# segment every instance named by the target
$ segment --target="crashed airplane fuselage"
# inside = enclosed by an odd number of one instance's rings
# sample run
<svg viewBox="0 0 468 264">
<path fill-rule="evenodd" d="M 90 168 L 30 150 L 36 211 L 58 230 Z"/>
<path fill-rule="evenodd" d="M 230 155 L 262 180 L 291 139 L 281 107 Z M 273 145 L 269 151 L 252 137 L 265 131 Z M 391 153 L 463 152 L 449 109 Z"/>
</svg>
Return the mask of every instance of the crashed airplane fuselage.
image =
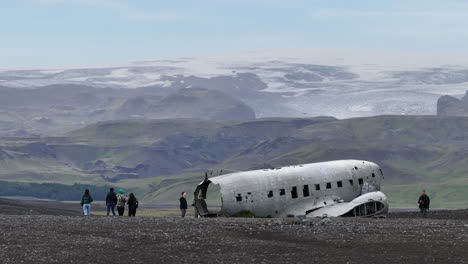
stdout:
<svg viewBox="0 0 468 264">
<path fill-rule="evenodd" d="M 206 179 L 197 186 L 195 197 L 202 196 L 206 198 L 209 189 L 214 185 L 218 185 L 221 199 L 221 208 L 219 212 L 209 212 L 206 207 L 197 205 L 201 216 L 212 216 L 216 215 L 229 216 L 238 215 L 246 212 L 258 217 L 283 217 L 305 215 L 309 217 L 326 216 L 374 216 L 388 213 L 388 204 L 386 196 L 380 190 L 383 174 L 379 166 L 372 162 L 357 160 L 339 160 L 333 161 L 259 170 L 232 173 Z"/>
</svg>

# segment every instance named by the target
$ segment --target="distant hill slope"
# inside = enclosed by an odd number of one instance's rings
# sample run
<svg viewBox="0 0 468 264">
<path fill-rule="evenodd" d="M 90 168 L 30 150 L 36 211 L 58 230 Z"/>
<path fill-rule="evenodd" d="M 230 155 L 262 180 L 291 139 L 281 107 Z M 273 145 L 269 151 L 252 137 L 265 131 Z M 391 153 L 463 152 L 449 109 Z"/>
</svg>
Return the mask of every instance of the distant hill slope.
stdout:
<svg viewBox="0 0 468 264">
<path fill-rule="evenodd" d="M 20 89 L 0 87 L 0 136 L 51 135 L 59 135 L 99 121 L 114 120 L 169 118 L 194 118 L 214 120 L 242 120 L 255 119 L 256 115 L 253 109 L 241 101 L 221 91 L 198 88 L 173 89 L 148 87 L 133 89 L 122 89 L 100 88 L 69 84 L 56 84 L 38 88 L 26 89 Z"/>
<path fill-rule="evenodd" d="M 382 166 L 385 176 L 384 187 L 389 196 L 393 206 L 415 206 L 414 201 L 423 188 L 427 189 L 433 199 L 433 207 L 467 207 L 468 181 L 468 117 L 414 116 L 379 116 L 339 120 L 329 117 L 287 119 L 263 119 L 248 121 L 218 121 L 183 119 L 114 121 L 102 122 L 69 133 L 63 137 L 39 138 L 5 138 L 0 141 L 0 180 L 31 182 L 53 182 L 65 184 L 80 183 L 99 185 L 111 185 L 128 188 L 139 192 L 144 200 L 169 202 L 182 189 L 189 192 L 203 177 L 204 170 L 212 170 L 214 176 L 223 168 L 223 172 L 343 159 L 362 159 L 372 161 Z"/>
<path fill-rule="evenodd" d="M 242 120 L 255 119 L 255 111 L 244 103 L 230 96 L 218 91 L 199 88 L 179 89 L 176 93 L 158 100 L 142 97 L 131 98 L 125 101 L 123 105 L 116 110 L 116 119 L 127 119 L 135 116 L 139 116 L 143 118 L 196 118 L 214 120 Z"/>
</svg>

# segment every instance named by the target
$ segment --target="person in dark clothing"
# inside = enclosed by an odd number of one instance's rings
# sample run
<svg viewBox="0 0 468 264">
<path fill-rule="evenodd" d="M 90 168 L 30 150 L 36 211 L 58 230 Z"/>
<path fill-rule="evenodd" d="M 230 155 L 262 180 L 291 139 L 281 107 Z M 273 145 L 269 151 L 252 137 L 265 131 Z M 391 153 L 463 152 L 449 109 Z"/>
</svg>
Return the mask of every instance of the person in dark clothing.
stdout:
<svg viewBox="0 0 468 264">
<path fill-rule="evenodd" d="M 116 193 L 115 193 L 113 188 L 110 188 L 110 190 L 107 195 L 106 197 L 107 215 L 108 217 L 110 212 L 112 209 L 112 213 L 114 217 L 115 215 L 115 207 L 117 203 L 117 197 Z"/>
<path fill-rule="evenodd" d="M 418 202 L 420 210 L 422 217 L 427 217 L 427 213 L 429 209 L 430 203 L 430 199 L 428 195 L 426 193 L 424 189 L 421 195 L 418 200 Z"/>
<path fill-rule="evenodd" d="M 128 216 L 135 216 L 136 212 L 136 210 L 138 207 L 139 203 L 134 194 L 132 193 L 130 193 L 129 196 L 127 203 L 129 210 Z"/>
<path fill-rule="evenodd" d="M 185 197 L 188 195 L 184 192 L 183 193 L 182 191 L 181 196 L 179 199 L 180 203 L 181 217 L 184 218 L 186 213 L 187 207 L 187 201 Z"/>
<path fill-rule="evenodd" d="M 82 195 L 81 206 L 83 207 L 83 211 L 85 216 L 89 216 L 91 212 L 91 204 L 93 201 L 93 199 L 88 189 L 86 189 L 83 196 Z"/>
</svg>

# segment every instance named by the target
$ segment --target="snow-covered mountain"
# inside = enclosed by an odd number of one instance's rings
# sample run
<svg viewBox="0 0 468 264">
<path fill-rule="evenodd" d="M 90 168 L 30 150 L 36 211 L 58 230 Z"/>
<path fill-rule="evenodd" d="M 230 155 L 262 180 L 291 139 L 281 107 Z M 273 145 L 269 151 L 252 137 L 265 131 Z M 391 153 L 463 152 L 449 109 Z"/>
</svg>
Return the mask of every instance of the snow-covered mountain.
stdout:
<svg viewBox="0 0 468 264">
<path fill-rule="evenodd" d="M 207 88 L 224 92 L 241 100 L 254 109 L 257 117 L 282 116 L 315 116 L 324 115 L 342 118 L 388 114 L 436 114 L 437 99 L 442 95 L 462 96 L 468 89 L 468 66 L 463 66 L 466 57 L 456 56 L 442 59 L 422 54 L 381 53 L 307 49 L 309 50 L 273 50 L 211 55 L 196 57 L 186 57 L 136 62 L 125 65 L 118 65 L 94 67 L 81 67 L 62 69 L 0 70 L 0 86 L 23 88 L 27 88 L 57 84 L 77 84 L 95 87 L 126 88 L 150 87 L 154 89 Z"/>
</svg>

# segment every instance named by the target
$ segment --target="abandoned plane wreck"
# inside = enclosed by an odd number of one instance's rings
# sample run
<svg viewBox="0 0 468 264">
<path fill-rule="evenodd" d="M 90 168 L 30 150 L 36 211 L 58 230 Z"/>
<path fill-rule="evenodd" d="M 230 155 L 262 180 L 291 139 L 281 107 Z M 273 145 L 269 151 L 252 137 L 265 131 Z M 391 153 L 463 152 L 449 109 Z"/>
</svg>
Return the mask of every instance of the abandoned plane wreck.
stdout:
<svg viewBox="0 0 468 264">
<path fill-rule="evenodd" d="M 323 216 L 336 217 L 340 216 L 349 217 L 368 217 L 388 214 L 388 204 L 386 196 L 380 190 L 383 177 L 383 172 L 377 164 L 371 162 L 358 160 L 338 160 L 333 161 L 259 170 L 231 173 L 206 179 L 197 186 L 194 195 L 202 199 L 195 199 L 195 205 L 200 215 L 205 217 L 224 216 L 233 216 L 245 213 L 258 217 L 290 217 L 295 216 L 318 217 Z M 220 211 L 209 211 L 204 198 L 208 196 L 219 198 Z"/>
</svg>

